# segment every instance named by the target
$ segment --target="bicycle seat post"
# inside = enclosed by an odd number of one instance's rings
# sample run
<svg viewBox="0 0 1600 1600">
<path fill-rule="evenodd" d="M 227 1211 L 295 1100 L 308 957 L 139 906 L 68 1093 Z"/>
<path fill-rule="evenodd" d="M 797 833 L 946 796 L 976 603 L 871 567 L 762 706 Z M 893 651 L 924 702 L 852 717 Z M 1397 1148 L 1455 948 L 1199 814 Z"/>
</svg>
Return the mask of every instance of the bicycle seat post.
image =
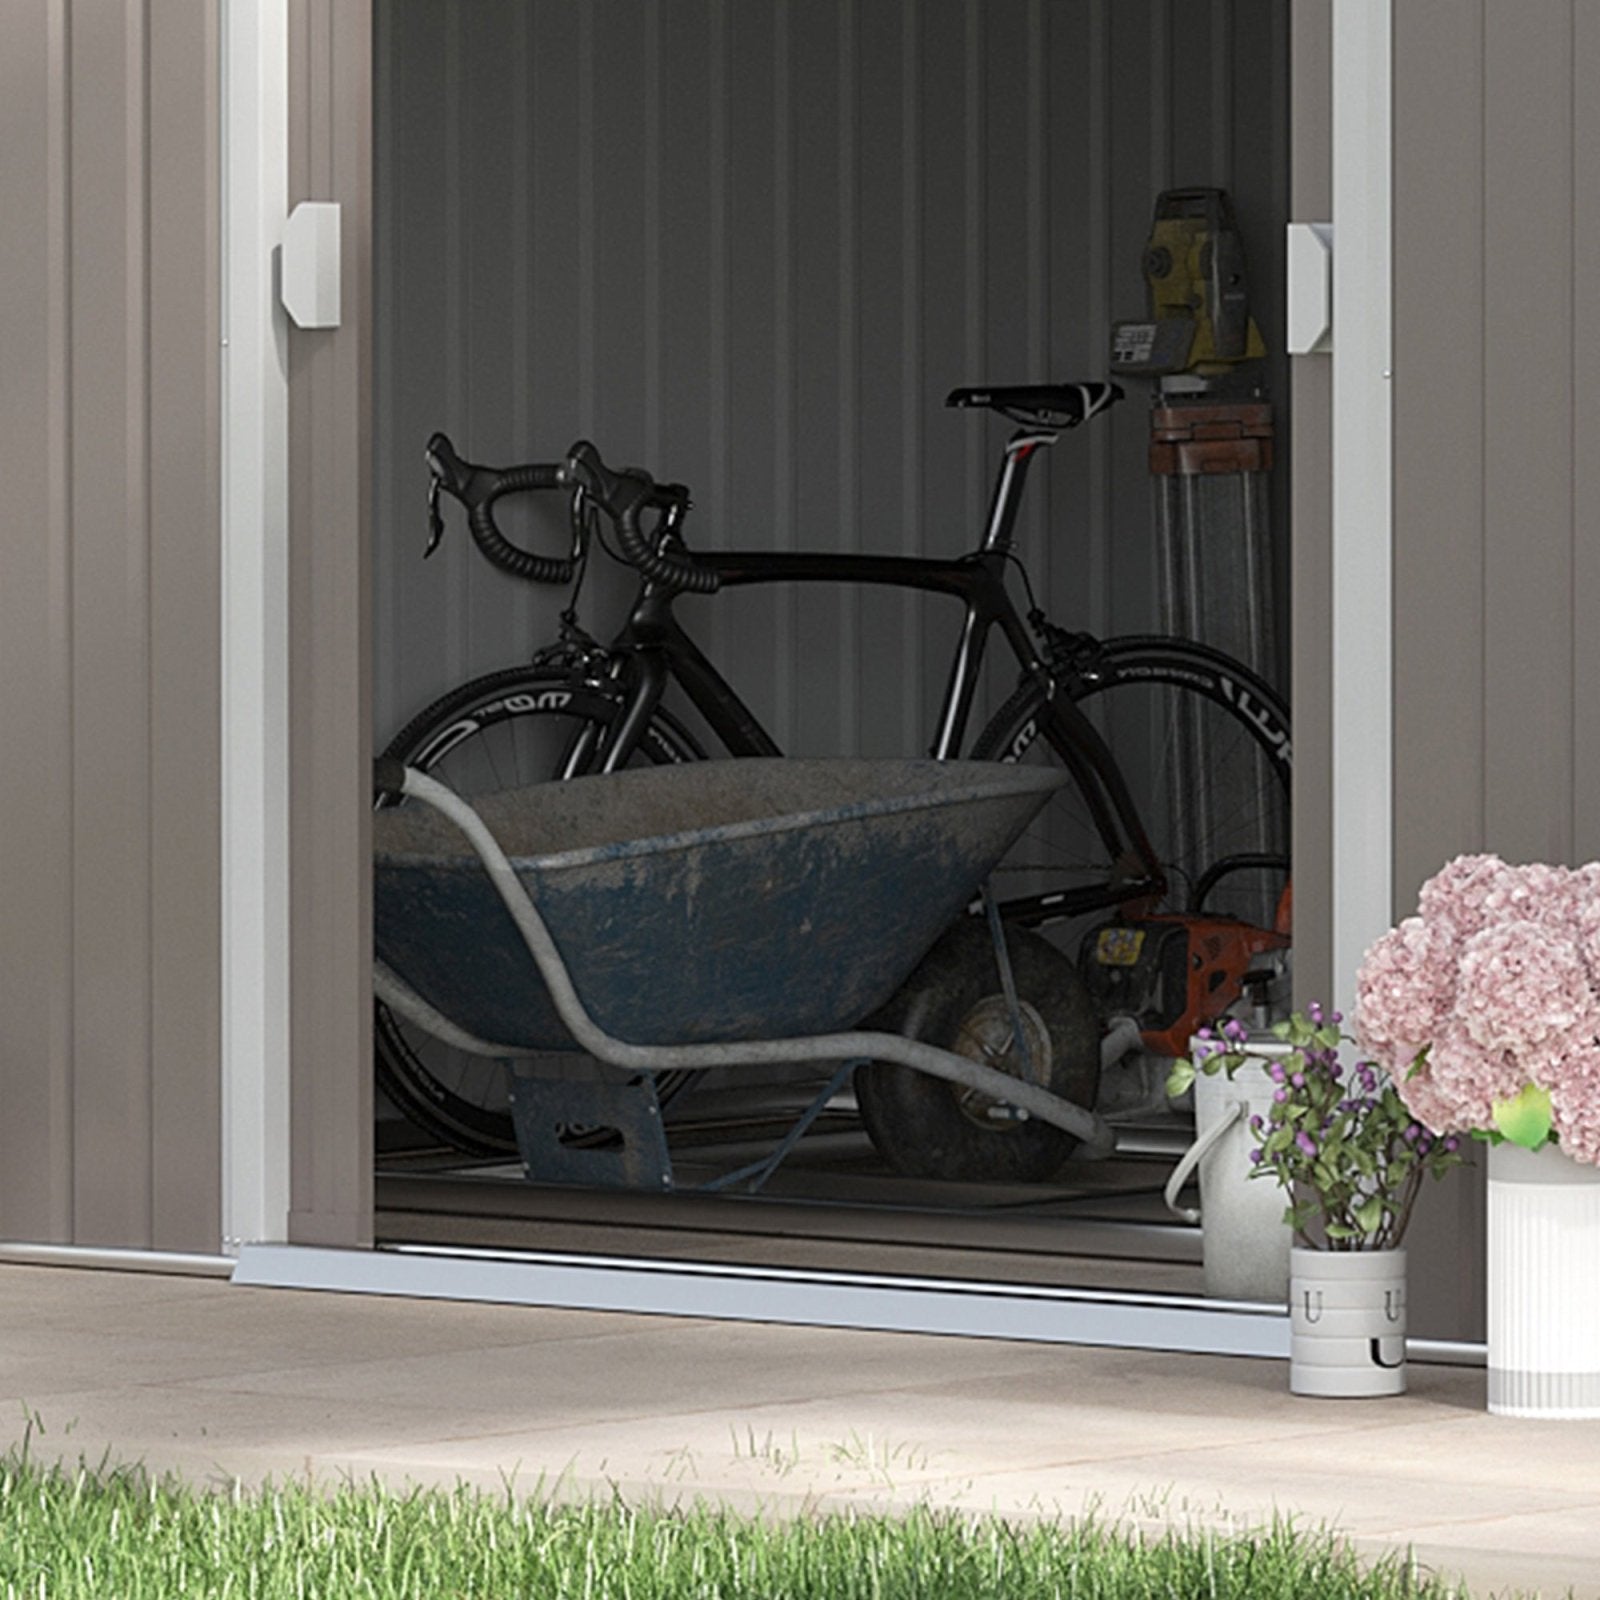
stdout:
<svg viewBox="0 0 1600 1600">
<path fill-rule="evenodd" d="M 1040 449 L 1055 444 L 1059 436 L 1057 431 L 1036 427 L 1022 426 L 1014 433 L 1004 446 L 984 535 L 980 548 L 984 552 L 1009 550 L 1031 458 Z"/>
</svg>

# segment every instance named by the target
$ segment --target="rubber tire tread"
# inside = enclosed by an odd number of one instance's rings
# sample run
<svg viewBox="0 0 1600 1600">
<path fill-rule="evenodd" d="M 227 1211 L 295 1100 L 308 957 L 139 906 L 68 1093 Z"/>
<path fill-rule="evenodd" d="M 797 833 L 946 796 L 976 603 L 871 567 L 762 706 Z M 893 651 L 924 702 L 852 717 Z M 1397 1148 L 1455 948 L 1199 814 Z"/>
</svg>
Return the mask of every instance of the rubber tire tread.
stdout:
<svg viewBox="0 0 1600 1600">
<path fill-rule="evenodd" d="M 1252 670 L 1216 649 L 1194 642 L 1169 640 L 1161 636 L 1129 635 L 1105 642 L 1101 659 L 1112 670 L 1107 678 L 1082 686 L 1074 701 L 1085 700 L 1116 686 L 1121 680 L 1117 674 L 1137 662 L 1194 672 L 1214 671 L 1231 675 L 1279 721 L 1287 738 L 1290 728 L 1289 711 L 1281 696 Z M 1011 729 L 1022 721 L 1045 696 L 1043 685 L 1025 677 L 984 727 L 972 747 L 970 759 L 1000 759 Z M 1201 688 L 1189 678 L 1140 677 L 1138 683 L 1167 681 L 1176 687 L 1187 688 L 1229 711 L 1238 711 L 1224 696 Z M 1241 714 L 1237 720 L 1266 749 L 1275 748 L 1256 725 Z M 1286 795 L 1290 784 L 1286 775 L 1282 779 Z M 1285 764 L 1274 761 L 1274 770 Z"/>
<path fill-rule="evenodd" d="M 859 1113 L 875 1148 L 898 1173 L 911 1177 L 1021 1184 L 1045 1181 L 1055 1176 L 1074 1154 L 1079 1142 L 1067 1132 L 1037 1120 L 984 1130 L 958 1106 L 958 1086 L 896 1063 L 869 1062 L 856 1068 L 854 1083 Z M 1048 1088 L 1061 1097 L 1090 1109 L 1099 1091 L 1101 1030 L 1097 1010 L 1073 962 L 1037 933 L 1009 927 L 1007 941 L 1019 998 L 1036 1009 L 1051 1038 L 1052 1057 Z M 864 1025 L 951 1048 L 963 1019 L 980 1002 L 1002 990 L 989 928 L 983 918 L 965 917 L 944 934 L 889 1003 Z"/>
</svg>

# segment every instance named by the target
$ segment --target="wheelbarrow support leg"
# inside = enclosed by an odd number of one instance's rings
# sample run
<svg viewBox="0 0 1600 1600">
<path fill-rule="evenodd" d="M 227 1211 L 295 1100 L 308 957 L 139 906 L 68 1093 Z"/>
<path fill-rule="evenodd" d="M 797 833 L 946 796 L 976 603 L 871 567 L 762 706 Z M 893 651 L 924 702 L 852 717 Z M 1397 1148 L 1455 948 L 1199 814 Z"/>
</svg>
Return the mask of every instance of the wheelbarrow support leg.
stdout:
<svg viewBox="0 0 1600 1600">
<path fill-rule="evenodd" d="M 840 1066 L 769 1156 L 699 1186 L 702 1191 L 717 1191 L 749 1178 L 746 1193 L 755 1193 L 760 1190 L 829 1102 L 847 1083 L 860 1061 L 850 1060 Z"/>
</svg>

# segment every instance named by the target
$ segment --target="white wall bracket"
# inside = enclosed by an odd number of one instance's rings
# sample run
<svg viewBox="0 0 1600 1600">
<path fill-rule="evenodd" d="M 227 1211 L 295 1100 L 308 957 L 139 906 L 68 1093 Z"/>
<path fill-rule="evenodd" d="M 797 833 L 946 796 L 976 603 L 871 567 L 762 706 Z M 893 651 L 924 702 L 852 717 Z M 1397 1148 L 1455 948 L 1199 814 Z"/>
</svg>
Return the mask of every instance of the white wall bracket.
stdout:
<svg viewBox="0 0 1600 1600">
<path fill-rule="evenodd" d="M 1289 354 L 1300 355 L 1332 351 L 1332 225 L 1327 223 L 1290 223 L 1287 227 L 1287 347 Z"/>
<path fill-rule="evenodd" d="M 340 324 L 340 204 L 328 202 L 301 202 L 294 207 L 284 226 L 281 257 L 282 266 L 280 296 L 284 308 L 297 326 L 306 329 L 337 328 Z"/>
</svg>

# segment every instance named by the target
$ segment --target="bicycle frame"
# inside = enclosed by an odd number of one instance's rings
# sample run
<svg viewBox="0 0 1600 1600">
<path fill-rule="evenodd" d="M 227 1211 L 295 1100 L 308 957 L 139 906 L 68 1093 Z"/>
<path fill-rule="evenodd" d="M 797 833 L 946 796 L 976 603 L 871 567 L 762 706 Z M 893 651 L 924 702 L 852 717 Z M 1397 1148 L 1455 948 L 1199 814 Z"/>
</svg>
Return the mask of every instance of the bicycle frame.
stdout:
<svg viewBox="0 0 1600 1600">
<path fill-rule="evenodd" d="M 1055 442 L 1055 434 L 1023 428 L 1007 444 L 983 542 L 977 550 L 951 560 L 845 553 L 696 551 L 696 563 L 717 573 L 722 587 L 821 582 L 884 586 L 950 595 L 963 605 L 963 621 L 929 755 L 936 759 L 954 759 L 962 750 L 990 632 L 998 628 L 1022 672 L 1048 684 L 1053 680 L 1005 586 L 1005 567 L 1029 459 L 1039 447 Z M 603 750 L 581 742 L 567 752 L 564 773 L 617 770 L 631 758 L 670 681 L 676 681 L 732 756 L 778 756 L 781 750 L 725 678 L 685 632 L 672 611 L 677 591 L 643 582 L 627 622 L 609 647 L 615 671 L 626 676 L 628 694 L 623 716 Z M 1124 778 L 1099 733 L 1070 699 L 1052 694 L 1045 726 L 1040 729 L 1080 789 L 1108 856 L 1120 875 L 1107 884 L 1010 899 L 1001 906 L 1008 917 L 1030 925 L 1163 895 L 1167 884 Z"/>
</svg>

